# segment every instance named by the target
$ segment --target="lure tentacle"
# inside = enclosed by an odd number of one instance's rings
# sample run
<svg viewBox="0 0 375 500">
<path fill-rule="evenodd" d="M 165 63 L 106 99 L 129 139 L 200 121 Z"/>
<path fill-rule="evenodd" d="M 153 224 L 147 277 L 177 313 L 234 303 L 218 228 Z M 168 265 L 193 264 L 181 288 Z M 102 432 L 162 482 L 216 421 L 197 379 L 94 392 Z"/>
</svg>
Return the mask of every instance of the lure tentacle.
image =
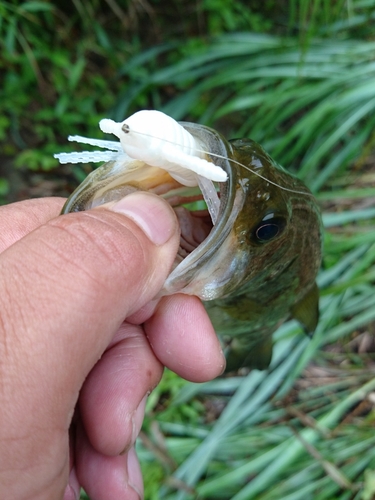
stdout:
<svg viewBox="0 0 375 500">
<path fill-rule="evenodd" d="M 60 153 L 53 156 L 58 159 L 61 164 L 65 164 L 70 163 L 75 164 L 79 163 L 100 162 L 102 161 L 107 162 L 115 160 L 119 158 L 119 154 L 115 152 L 111 151 L 97 151 L 93 152 L 89 151 L 81 151 L 83 152 Z"/>
<path fill-rule="evenodd" d="M 72 142 L 76 142 L 89 145 L 96 146 L 97 146 L 104 149 L 109 149 L 115 151 L 122 151 L 122 145 L 115 141 L 112 141 L 104 140 L 88 138 L 76 135 L 74 136 L 68 136 L 68 141 Z"/>
</svg>

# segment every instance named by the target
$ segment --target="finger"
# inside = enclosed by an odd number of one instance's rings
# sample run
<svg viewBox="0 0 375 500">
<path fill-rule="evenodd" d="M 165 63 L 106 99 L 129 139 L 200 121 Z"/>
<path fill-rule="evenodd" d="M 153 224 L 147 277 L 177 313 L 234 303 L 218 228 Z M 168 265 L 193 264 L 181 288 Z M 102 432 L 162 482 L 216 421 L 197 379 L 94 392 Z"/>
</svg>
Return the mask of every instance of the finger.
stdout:
<svg viewBox="0 0 375 500">
<path fill-rule="evenodd" d="M 78 411 L 76 411 L 71 425 L 69 431 L 69 476 L 68 483 L 65 489 L 63 500 L 77 500 L 80 496 L 80 485 L 77 477 L 75 465 L 76 432 L 77 422 L 79 422 L 79 416 Z"/>
<path fill-rule="evenodd" d="M 163 367 L 157 359 L 151 349 L 142 328 L 134 325 L 123 324 L 111 345 L 90 373 L 81 391 L 80 398 L 80 412 L 90 443 L 97 451 L 107 455 L 119 455 L 134 445 L 142 425 L 147 395 L 159 382 L 163 372 Z"/>
<path fill-rule="evenodd" d="M 116 456 L 107 456 L 97 452 L 91 445 L 82 428 L 81 428 L 78 434 L 76 454 L 76 463 L 77 475 L 81 485 L 89 496 L 98 500 L 109 500 L 123 498 L 127 500 L 141 500 L 143 497 L 143 484 L 141 472 L 139 464 L 134 448 L 130 449 L 127 453 Z"/>
<path fill-rule="evenodd" d="M 35 199 L 14 203 L 0 207 L 0 253 L 24 236 L 41 225 L 58 216 L 66 200 L 62 198 L 47 197 L 49 198 Z"/>
<path fill-rule="evenodd" d="M 196 382 L 201 382 L 209 380 L 221 374 L 225 368 L 225 358 L 218 339 L 203 304 L 197 297 L 177 294 L 172 296 L 163 298 L 158 304 L 152 317 L 145 322 L 145 329 L 152 348 L 161 363 L 175 372 L 185 379 Z"/>
<path fill-rule="evenodd" d="M 2 385 L 0 440 L 13 446 L 3 446 L 1 442 L 0 470 L 9 472 L 0 477 L 0 487 L 11 495 L 14 487 L 18 489 L 12 498 L 22 498 L 22 486 L 29 493 L 45 482 L 60 492 L 66 483 L 68 471 L 68 447 L 67 432 L 82 383 L 107 346 L 126 316 L 136 311 L 158 293 L 169 272 L 177 252 L 179 241 L 177 222 L 170 206 L 156 196 L 144 193 L 137 193 L 128 196 L 112 207 L 112 212 L 102 209 L 59 217 L 36 229 L 0 254 L 0 378 Z M 19 476 L 20 469 L 27 484 L 23 484 Z"/>
<path fill-rule="evenodd" d="M 75 467 L 70 470 L 68 484 L 65 489 L 63 500 L 76 500 L 80 498 L 80 485 L 77 476 Z"/>
</svg>

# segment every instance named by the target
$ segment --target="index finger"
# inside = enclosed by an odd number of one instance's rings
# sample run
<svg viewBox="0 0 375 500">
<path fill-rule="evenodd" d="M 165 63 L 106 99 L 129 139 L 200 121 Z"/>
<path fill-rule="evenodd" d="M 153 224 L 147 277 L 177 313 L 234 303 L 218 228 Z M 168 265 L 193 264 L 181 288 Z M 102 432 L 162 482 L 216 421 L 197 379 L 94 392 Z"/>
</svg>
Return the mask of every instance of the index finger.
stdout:
<svg viewBox="0 0 375 500">
<path fill-rule="evenodd" d="M 45 197 L 47 198 L 32 199 L 14 203 L 0 207 L 0 253 L 29 233 L 53 218 L 57 217 L 60 213 L 66 199 L 58 197 Z"/>
</svg>

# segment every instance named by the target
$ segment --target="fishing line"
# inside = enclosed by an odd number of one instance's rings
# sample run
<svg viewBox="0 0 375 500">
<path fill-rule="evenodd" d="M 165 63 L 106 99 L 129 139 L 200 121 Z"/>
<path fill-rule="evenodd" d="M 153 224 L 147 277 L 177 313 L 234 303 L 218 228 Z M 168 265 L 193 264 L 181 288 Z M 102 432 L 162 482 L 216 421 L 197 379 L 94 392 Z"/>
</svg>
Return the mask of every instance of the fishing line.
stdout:
<svg viewBox="0 0 375 500">
<path fill-rule="evenodd" d="M 223 159 L 238 165 L 249 171 L 258 177 L 275 186 L 285 191 L 290 192 L 296 194 L 304 195 L 313 197 L 314 195 L 312 193 L 296 190 L 282 186 L 272 181 L 249 167 L 234 159 L 221 155 L 217 153 L 209 152 L 196 148 L 194 148 L 195 151 L 201 153 L 221 159 Z M 184 147 L 183 145 L 170 140 L 165 138 L 159 137 L 132 129 L 128 125 L 126 131 L 124 129 L 124 133 L 134 133 L 138 134 L 152 138 L 156 138 L 171 144 L 175 146 Z M 193 136 L 195 140 L 197 138 Z"/>
</svg>

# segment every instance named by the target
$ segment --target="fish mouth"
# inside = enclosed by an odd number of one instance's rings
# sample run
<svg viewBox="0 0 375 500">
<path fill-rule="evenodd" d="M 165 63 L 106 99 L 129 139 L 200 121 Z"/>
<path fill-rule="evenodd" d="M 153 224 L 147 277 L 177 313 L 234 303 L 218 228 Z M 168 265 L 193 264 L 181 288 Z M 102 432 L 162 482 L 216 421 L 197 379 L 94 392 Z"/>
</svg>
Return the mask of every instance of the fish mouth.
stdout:
<svg viewBox="0 0 375 500">
<path fill-rule="evenodd" d="M 180 228 L 180 243 L 177 255 L 174 264 L 174 268 L 179 264 L 190 254 L 204 242 L 210 233 L 214 226 L 210 215 L 207 208 L 198 209 L 200 202 L 204 200 L 202 195 L 191 196 L 176 205 L 170 203 L 176 215 Z"/>
<path fill-rule="evenodd" d="M 146 190 L 164 198 L 172 207 L 176 215 L 180 228 L 180 244 L 174 264 L 160 294 L 161 296 L 176 293 L 184 293 L 196 295 L 203 300 L 211 300 L 225 295 L 229 281 L 235 286 L 233 276 L 237 268 L 237 262 L 239 254 L 233 229 L 236 218 L 243 205 L 244 200 L 243 192 L 235 189 L 236 181 L 236 173 L 228 166 L 228 180 L 223 183 L 214 183 L 205 179 L 204 183 L 198 187 L 187 187 L 178 183 L 167 174 L 160 174 L 160 178 L 168 175 L 168 182 L 161 182 L 153 188 Z M 215 195 L 218 201 L 216 208 L 212 206 Z"/>
<path fill-rule="evenodd" d="M 180 243 L 178 251 L 173 267 L 174 270 L 178 265 L 201 245 L 203 244 L 210 234 L 218 220 L 220 211 L 221 199 L 220 187 L 215 183 L 208 181 L 211 185 L 211 194 L 214 192 L 217 197 L 217 210 L 210 212 L 207 207 L 211 200 L 197 188 L 189 188 L 181 185 L 161 195 L 153 190 L 149 191 L 159 195 L 168 202 L 174 211 L 180 227 Z M 157 191 L 164 188 L 160 185 Z"/>
<path fill-rule="evenodd" d="M 143 164 L 142 167 L 136 168 L 124 178 L 120 177 L 109 184 L 102 191 L 98 189 L 93 199 L 86 208 L 93 208 L 109 201 L 115 201 L 134 192 L 145 191 L 156 195 L 167 201 L 174 211 L 180 227 L 180 243 L 177 255 L 173 265 L 173 270 L 201 246 L 218 226 L 225 210 L 223 204 L 228 198 L 226 191 L 226 183 L 216 183 L 205 178 L 200 178 L 197 186 L 187 186 L 182 184 L 169 175 L 168 171 L 158 168 Z"/>
<path fill-rule="evenodd" d="M 115 181 L 116 187 L 112 192 L 116 195 L 116 199 L 136 191 L 146 191 L 161 197 L 168 202 L 175 212 L 180 228 L 180 244 L 174 263 L 159 296 L 181 293 L 195 295 L 204 300 L 210 300 L 223 296 L 227 291 L 228 281 L 235 286 L 234 274 L 240 276 L 238 262 L 239 254 L 233 229 L 235 220 L 243 204 L 242 191 L 235 190 L 237 173 L 228 166 L 228 180 L 223 183 L 215 183 L 205 178 L 198 186 L 190 187 L 181 184 L 170 176 L 164 169 L 143 165 L 127 175 L 126 184 L 120 186 Z M 107 193 L 104 197 L 96 200 L 98 205 L 109 200 Z"/>
<path fill-rule="evenodd" d="M 207 129 L 209 138 L 212 142 L 208 150 L 217 152 L 221 158 L 214 162 L 228 173 L 227 181 L 214 184 L 211 180 L 197 175 L 197 186 L 191 187 L 181 184 L 164 169 L 148 165 L 141 161 L 128 158 L 125 164 L 123 158 L 106 163 L 91 173 L 69 198 L 63 208 L 62 213 L 74 212 L 93 208 L 112 201 L 116 201 L 133 192 L 144 191 L 156 194 L 166 200 L 174 210 L 181 230 L 180 244 L 173 267 L 159 295 L 170 295 L 174 293 L 184 293 L 198 296 L 203 300 L 211 300 L 222 296 L 228 292 L 228 281 L 235 286 L 241 274 L 241 265 L 236 240 L 233 230 L 234 222 L 244 203 L 244 192 L 238 189 L 240 182 L 237 178 L 237 171 L 233 169 L 228 159 L 228 146 L 223 145 L 221 137 Z M 190 124 L 186 127 L 193 134 L 203 128 Z"/>
<path fill-rule="evenodd" d="M 172 269 L 164 284 L 159 296 L 170 295 L 176 293 L 184 293 L 197 296 L 203 300 L 211 300 L 225 296 L 237 286 L 243 276 L 245 255 L 238 248 L 234 226 L 235 221 L 245 201 L 244 191 L 238 188 L 241 184 L 237 177 L 237 173 L 230 165 L 228 161 L 223 161 L 222 166 L 228 174 L 228 181 L 215 184 L 208 179 L 198 182 L 199 186 L 191 187 L 183 185 L 169 175 L 167 171 L 160 168 L 150 166 L 132 159 L 124 173 L 123 163 L 110 162 L 93 171 L 69 198 L 63 208 L 62 213 L 74 212 L 91 209 L 109 202 L 116 201 L 134 192 L 141 191 L 149 192 L 161 197 L 169 203 L 175 212 L 181 230 L 180 245 Z"/>
<path fill-rule="evenodd" d="M 100 196 L 96 192 L 96 198 L 89 208 L 97 206 L 112 199 L 116 199 L 138 191 L 145 191 L 156 195 L 167 201 L 174 211 L 180 227 L 180 244 L 172 270 L 176 269 L 185 259 L 192 260 L 191 255 L 199 259 L 209 251 L 221 230 L 222 221 L 230 211 L 230 180 L 224 183 L 216 183 L 200 176 L 198 186 L 190 187 L 182 184 L 170 176 L 168 172 L 160 168 L 144 165 L 140 168 L 133 169 L 132 175 L 127 174 L 127 179 L 115 182 L 112 186 L 107 186 L 105 190 Z"/>
</svg>

